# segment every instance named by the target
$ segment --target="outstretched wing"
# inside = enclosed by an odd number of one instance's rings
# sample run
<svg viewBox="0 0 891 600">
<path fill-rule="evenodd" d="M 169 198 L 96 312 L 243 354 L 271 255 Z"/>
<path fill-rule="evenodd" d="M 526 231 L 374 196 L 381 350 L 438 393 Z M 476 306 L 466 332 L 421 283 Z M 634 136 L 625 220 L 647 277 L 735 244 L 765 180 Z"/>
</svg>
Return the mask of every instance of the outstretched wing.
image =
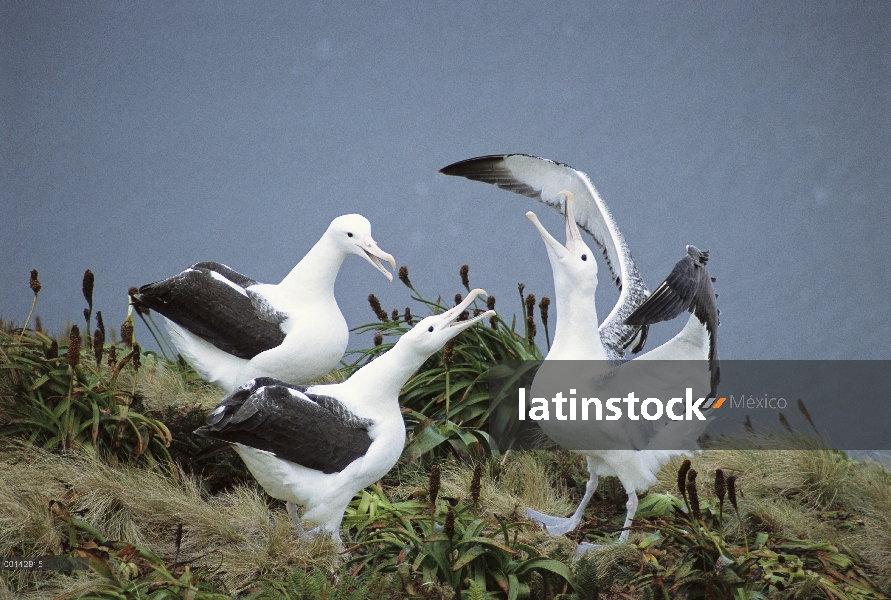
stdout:
<svg viewBox="0 0 891 600">
<path fill-rule="evenodd" d="M 261 296 L 246 288 L 256 282 L 219 263 L 201 261 L 174 277 L 142 286 L 134 297 L 139 302 L 152 309 L 223 351 L 244 359 L 250 359 L 260 353 L 280 345 L 285 337 L 280 325 L 288 316 L 272 309 Z"/>
<path fill-rule="evenodd" d="M 709 337 L 709 367 L 711 374 L 711 392 L 714 397 L 720 378 L 717 333 L 719 322 L 719 314 L 712 279 L 706 267 L 709 255 L 708 251 L 703 252 L 692 246 L 687 246 L 687 255 L 678 262 L 664 282 L 657 287 L 647 300 L 625 319 L 628 324 L 641 325 L 652 324 L 672 319 L 686 311 L 693 313 L 706 329 Z"/>
<path fill-rule="evenodd" d="M 367 430 L 374 424 L 371 420 L 359 418 L 335 398 L 306 393 L 305 387 L 295 386 L 270 378 L 256 378 L 241 386 L 223 400 L 207 417 L 207 425 L 196 430 L 196 434 L 246 446 L 271 453 L 282 459 L 329 474 L 343 470 L 349 464 L 366 453 L 372 441 Z"/>
<path fill-rule="evenodd" d="M 578 226 L 592 236 L 608 265 L 613 281 L 621 292 L 618 302 L 600 326 L 601 341 L 607 350 L 621 356 L 626 348 L 633 345 L 633 352 L 641 351 L 646 334 L 646 327 L 625 324 L 625 319 L 648 297 L 648 291 L 640 275 L 625 241 L 613 217 L 586 174 L 569 166 L 546 159 L 520 154 L 477 157 L 458 162 L 439 170 L 442 174 L 460 176 L 473 180 L 493 184 L 503 189 L 527 196 L 554 208 L 563 215 L 563 189 L 573 193 L 575 200 L 574 210 Z"/>
</svg>

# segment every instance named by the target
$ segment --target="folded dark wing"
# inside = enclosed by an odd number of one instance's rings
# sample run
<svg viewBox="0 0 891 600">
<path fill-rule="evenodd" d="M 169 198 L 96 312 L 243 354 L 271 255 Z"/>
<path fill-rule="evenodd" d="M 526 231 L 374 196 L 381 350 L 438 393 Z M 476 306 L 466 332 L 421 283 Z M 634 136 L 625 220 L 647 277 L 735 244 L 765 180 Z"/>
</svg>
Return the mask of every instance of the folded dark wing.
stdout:
<svg viewBox="0 0 891 600">
<path fill-rule="evenodd" d="M 216 409 L 208 415 L 207 425 L 197 430 L 197 434 L 270 452 L 279 458 L 326 473 L 338 472 L 366 453 L 372 441 L 368 431 L 374 422 L 357 416 L 335 398 L 306 393 L 304 387 L 289 385 L 271 378 L 257 378 L 240 387 L 224 399 Z"/>
<path fill-rule="evenodd" d="M 197 263 L 180 274 L 168 279 L 142 286 L 134 296 L 139 302 L 161 314 L 180 326 L 223 351 L 238 357 L 248 359 L 281 344 L 285 336 L 278 324 L 284 319 L 280 313 L 271 313 L 266 306 L 243 288 L 256 282 L 216 262 Z"/>
</svg>

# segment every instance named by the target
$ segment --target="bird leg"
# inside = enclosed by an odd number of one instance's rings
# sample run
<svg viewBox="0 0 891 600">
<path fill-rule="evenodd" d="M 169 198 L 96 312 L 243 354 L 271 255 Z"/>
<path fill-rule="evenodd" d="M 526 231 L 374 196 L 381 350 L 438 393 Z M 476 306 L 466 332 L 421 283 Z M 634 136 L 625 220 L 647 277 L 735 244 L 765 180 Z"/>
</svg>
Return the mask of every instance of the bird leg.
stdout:
<svg viewBox="0 0 891 600">
<path fill-rule="evenodd" d="M 623 531 L 618 540 L 621 543 L 627 541 L 629 536 L 631 523 L 638 507 L 638 499 L 635 490 L 628 493 L 628 502 L 626 503 L 627 513 L 626 519 L 623 527 Z"/>
<path fill-rule="evenodd" d="M 632 491 L 628 495 L 628 502 L 626 503 L 627 513 L 622 533 L 616 543 L 622 543 L 627 542 L 629 536 L 631 523 L 638 507 L 638 499 L 636 493 Z M 605 544 L 593 544 L 589 542 L 584 542 L 579 544 L 575 554 L 576 559 L 580 557 L 587 551 L 603 547 Z"/>
<path fill-rule="evenodd" d="M 297 508 L 294 504 L 289 501 L 286 501 L 286 510 L 289 515 L 292 519 L 297 530 L 300 538 L 307 538 L 307 533 L 302 524 L 299 517 Z"/>
<path fill-rule="evenodd" d="M 586 492 L 575 512 L 569 517 L 564 518 L 547 515 L 531 509 L 527 509 L 527 517 L 535 521 L 544 526 L 548 534 L 554 536 L 563 535 L 577 528 L 581 522 L 584 511 L 598 485 L 598 476 L 589 469 L 590 475 L 589 480 L 586 485 Z"/>
</svg>

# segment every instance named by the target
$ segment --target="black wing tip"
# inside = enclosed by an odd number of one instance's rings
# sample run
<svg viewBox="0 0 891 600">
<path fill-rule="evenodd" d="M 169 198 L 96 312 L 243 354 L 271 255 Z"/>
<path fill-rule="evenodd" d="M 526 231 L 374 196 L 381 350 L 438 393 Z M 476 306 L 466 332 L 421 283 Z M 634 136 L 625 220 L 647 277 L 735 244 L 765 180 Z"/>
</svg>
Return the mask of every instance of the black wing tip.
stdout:
<svg viewBox="0 0 891 600">
<path fill-rule="evenodd" d="M 458 161 L 440 169 L 439 173 L 446 175 L 457 176 L 466 176 L 467 173 L 478 171 L 480 167 L 487 164 L 492 165 L 504 160 L 510 154 L 501 154 L 497 155 L 489 155 L 471 158 Z"/>
</svg>

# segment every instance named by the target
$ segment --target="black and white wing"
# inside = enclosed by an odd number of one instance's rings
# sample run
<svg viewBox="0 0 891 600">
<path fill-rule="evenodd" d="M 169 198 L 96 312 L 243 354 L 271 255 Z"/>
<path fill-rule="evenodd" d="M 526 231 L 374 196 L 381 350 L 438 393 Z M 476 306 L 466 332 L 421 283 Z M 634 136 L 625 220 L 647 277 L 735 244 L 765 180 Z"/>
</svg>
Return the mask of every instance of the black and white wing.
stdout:
<svg viewBox="0 0 891 600">
<path fill-rule="evenodd" d="M 241 386 L 223 400 L 207 417 L 207 425 L 196 430 L 196 434 L 246 446 L 271 453 L 277 457 L 328 474 L 338 472 L 366 453 L 372 441 L 368 431 L 374 421 L 358 417 L 339 401 L 331 397 L 307 393 L 304 387 L 290 385 L 272 378 L 256 378 Z"/>
<path fill-rule="evenodd" d="M 627 323 L 637 325 L 647 325 L 673 319 L 686 311 L 693 313 L 706 329 L 709 337 L 709 366 L 712 376 L 712 393 L 714 397 L 720 378 L 718 355 L 717 329 L 719 324 L 719 316 L 713 282 L 706 266 L 709 256 L 709 251 L 701 251 L 693 246 L 687 246 L 687 255 L 677 263 L 665 281 L 657 287 L 645 302 L 641 305 L 626 319 Z"/>
<path fill-rule="evenodd" d="M 439 170 L 442 174 L 460 176 L 473 180 L 493 184 L 503 189 L 532 198 L 555 209 L 563 215 L 563 190 L 571 191 L 575 199 L 574 211 L 578 226 L 592 236 L 607 263 L 613 280 L 620 291 L 619 301 L 600 326 L 601 341 L 607 351 L 620 357 L 629 346 L 634 353 L 641 350 L 646 337 L 646 327 L 625 324 L 625 319 L 648 297 L 648 291 L 640 276 L 629 249 L 613 217 L 586 174 L 569 166 L 546 159 L 520 154 L 477 157 L 458 162 Z"/>
<path fill-rule="evenodd" d="M 288 316 L 272 309 L 262 296 L 246 288 L 257 283 L 224 265 L 214 262 L 200 262 L 171 278 L 142 286 L 134 297 L 140 303 L 152 309 L 223 351 L 241 358 L 250 359 L 260 353 L 280 345 L 285 337 L 280 325 Z"/>
</svg>

